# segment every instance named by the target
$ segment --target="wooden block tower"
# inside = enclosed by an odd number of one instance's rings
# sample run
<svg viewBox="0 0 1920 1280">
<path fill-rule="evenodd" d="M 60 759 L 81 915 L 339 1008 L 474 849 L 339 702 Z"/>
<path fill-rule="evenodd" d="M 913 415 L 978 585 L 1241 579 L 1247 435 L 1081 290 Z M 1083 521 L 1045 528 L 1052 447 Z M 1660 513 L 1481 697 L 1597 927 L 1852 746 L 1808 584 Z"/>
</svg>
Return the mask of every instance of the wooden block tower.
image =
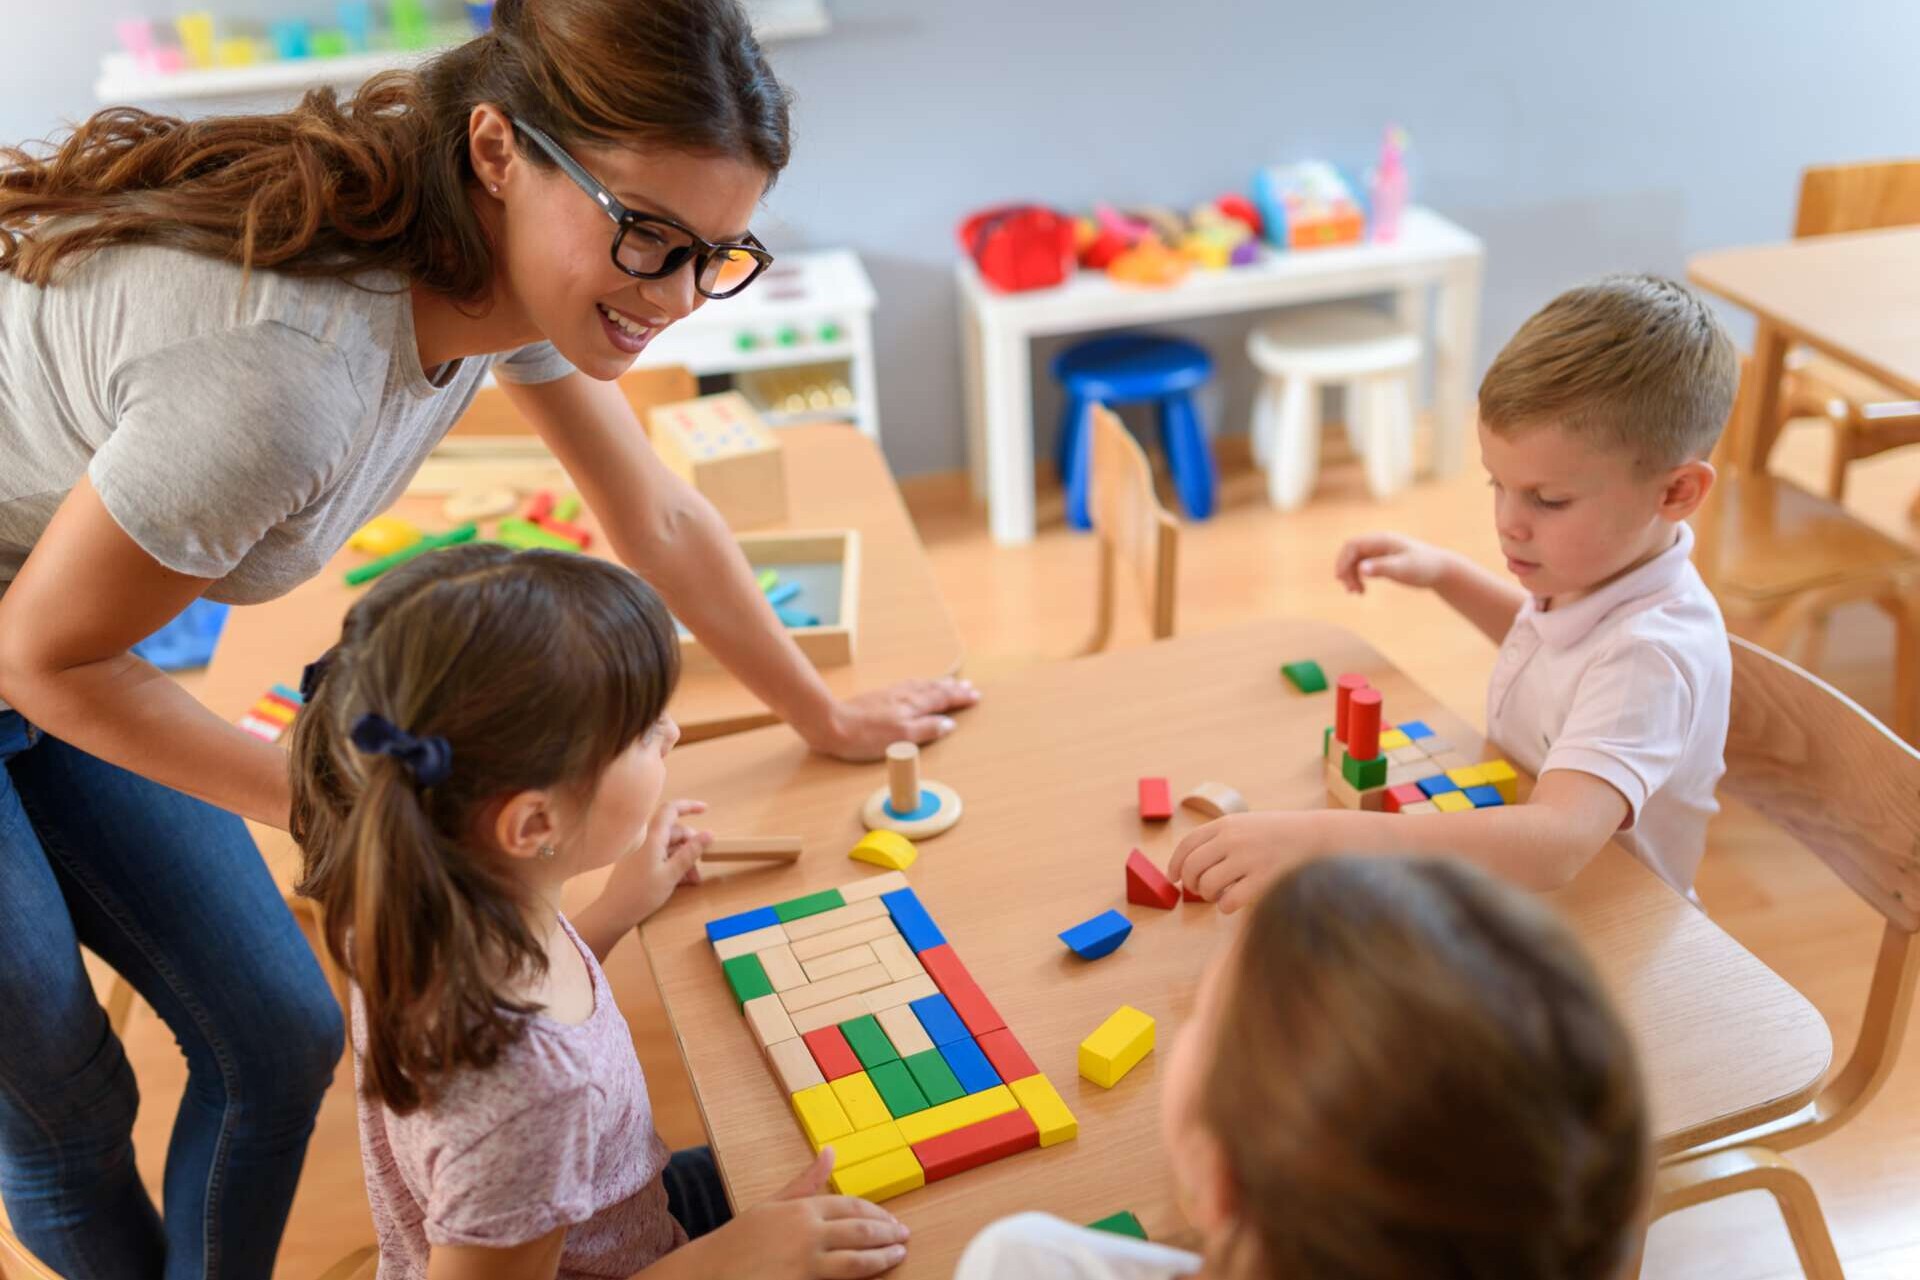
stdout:
<svg viewBox="0 0 1920 1280">
<path fill-rule="evenodd" d="M 1328 792 L 1332 801 L 1345 808 L 1404 813 L 1455 812 L 1518 802 L 1518 777 L 1509 762 L 1496 758 L 1475 766 L 1419 720 L 1390 726 L 1382 719 L 1383 697 L 1363 676 L 1348 673 L 1336 681 L 1336 723 L 1323 731 L 1323 751 Z"/>
</svg>

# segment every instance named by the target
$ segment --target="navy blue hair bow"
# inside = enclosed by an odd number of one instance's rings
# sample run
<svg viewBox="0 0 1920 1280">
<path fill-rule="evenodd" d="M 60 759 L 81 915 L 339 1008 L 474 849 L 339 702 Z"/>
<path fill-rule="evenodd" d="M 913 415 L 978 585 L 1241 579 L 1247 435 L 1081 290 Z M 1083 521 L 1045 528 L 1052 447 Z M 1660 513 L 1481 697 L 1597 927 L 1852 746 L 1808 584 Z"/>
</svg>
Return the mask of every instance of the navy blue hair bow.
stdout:
<svg viewBox="0 0 1920 1280">
<path fill-rule="evenodd" d="M 391 756 L 409 770 L 418 785 L 425 787 L 437 786 L 449 776 L 452 762 L 452 748 L 444 737 L 417 738 L 375 713 L 366 713 L 355 722 L 350 733 L 350 740 L 361 752 Z"/>
<path fill-rule="evenodd" d="M 304 667 L 299 688 L 303 702 L 312 700 L 331 663 L 334 651 L 330 648 L 318 658 Z"/>
</svg>

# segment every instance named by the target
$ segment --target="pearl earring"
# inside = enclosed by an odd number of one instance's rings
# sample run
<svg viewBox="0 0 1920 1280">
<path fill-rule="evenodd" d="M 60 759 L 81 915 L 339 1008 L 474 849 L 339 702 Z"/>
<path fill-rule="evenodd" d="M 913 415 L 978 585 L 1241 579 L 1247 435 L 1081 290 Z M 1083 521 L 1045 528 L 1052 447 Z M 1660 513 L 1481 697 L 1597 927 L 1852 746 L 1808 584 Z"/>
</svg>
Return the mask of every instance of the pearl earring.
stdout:
<svg viewBox="0 0 1920 1280">
<path fill-rule="evenodd" d="M 499 190 L 498 185 L 489 183 L 489 188 L 490 192 L 497 194 Z"/>
<path fill-rule="evenodd" d="M 539 858 L 544 861 L 549 861 L 555 857 L 557 850 L 550 844 L 544 844 L 538 847 L 537 853 Z"/>
</svg>

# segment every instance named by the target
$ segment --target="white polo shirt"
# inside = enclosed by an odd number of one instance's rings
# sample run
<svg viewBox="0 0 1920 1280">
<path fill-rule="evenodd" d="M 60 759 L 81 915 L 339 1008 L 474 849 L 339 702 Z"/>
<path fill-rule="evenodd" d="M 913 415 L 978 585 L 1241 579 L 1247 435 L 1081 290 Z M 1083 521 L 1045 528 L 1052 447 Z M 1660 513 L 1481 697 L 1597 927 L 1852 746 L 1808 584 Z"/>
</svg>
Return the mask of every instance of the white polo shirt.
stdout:
<svg viewBox="0 0 1920 1280">
<path fill-rule="evenodd" d="M 1731 683 L 1730 647 L 1718 605 L 1689 560 L 1694 533 L 1682 523 L 1672 546 L 1647 563 L 1593 593 L 1558 609 L 1529 596 L 1501 646 L 1488 690 L 1488 735 L 1520 766 L 1538 777 L 1554 770 L 1576 770 L 1608 782 L 1627 800 L 1630 811 L 1617 839 L 1677 890 L 1688 895 L 1704 850 L 1706 825 L 1718 808 L 1714 790 L 1723 772 Z"/>
</svg>

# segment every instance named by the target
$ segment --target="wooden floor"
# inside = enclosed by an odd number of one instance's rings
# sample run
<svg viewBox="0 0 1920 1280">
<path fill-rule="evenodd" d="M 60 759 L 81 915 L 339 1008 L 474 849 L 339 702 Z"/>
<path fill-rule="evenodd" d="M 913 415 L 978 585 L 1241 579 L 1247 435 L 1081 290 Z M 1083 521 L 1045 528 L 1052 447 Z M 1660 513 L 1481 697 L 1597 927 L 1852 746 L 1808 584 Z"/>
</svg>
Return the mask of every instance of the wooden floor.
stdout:
<svg viewBox="0 0 1920 1280">
<path fill-rule="evenodd" d="M 1221 514 L 1183 533 L 1178 629 L 1195 632 L 1270 613 L 1310 615 L 1352 627 L 1418 681 L 1476 723 L 1483 722 L 1482 698 L 1495 649 L 1433 599 L 1382 587 L 1359 599 L 1347 597 L 1330 576 L 1332 556 L 1343 538 L 1373 527 L 1393 527 L 1458 548 L 1498 569 L 1484 478 L 1476 469 L 1442 482 L 1424 482 L 1388 507 L 1367 500 L 1353 465 L 1330 463 L 1314 501 L 1301 512 L 1278 516 L 1264 505 L 1260 477 L 1234 459 L 1228 442 Z M 906 492 L 969 650 L 969 671 L 991 688 L 992 673 L 1071 652 L 1086 633 L 1093 594 L 1091 545 L 1060 528 L 1058 497 L 1042 504 L 1043 535 L 1027 549 L 994 548 L 959 476 L 910 481 Z M 1698 887 L 1713 916 L 1814 1001 L 1834 1026 L 1837 1051 L 1852 1043 L 1879 922 L 1809 857 L 1735 812 L 1717 821 Z M 1920 1024 L 1915 1020 L 1901 1065 L 1886 1091 L 1851 1129 L 1794 1154 L 1821 1194 L 1842 1257 L 1853 1280 L 1895 1280 L 1920 1273 Z M 352 1247 L 371 1241 L 354 1128 L 350 1068 L 343 1064 L 322 1110 L 276 1276 L 310 1280 Z M 1771 1205 L 1756 1193 L 1687 1212 L 1655 1226 L 1644 1274 L 1698 1280 L 1771 1280 L 1800 1274 Z M 157 1195 L 165 1141 L 185 1075 L 177 1051 L 159 1020 L 140 1010 L 126 1037 L 145 1097 L 136 1135 L 140 1166 Z M 1878 615 L 1863 609 L 1833 617 L 1823 674 L 1884 716 L 1892 690 L 1890 630 Z M 628 1007 L 663 1135 L 675 1146 L 701 1141 L 702 1133 L 675 1045 L 657 1006 Z M 1850 506 L 1898 538 L 1920 543 L 1904 512 L 1920 483 L 1920 449 L 1856 465 Z M 1780 448 L 1780 469 L 1813 484 L 1824 472 L 1824 441 L 1816 430 L 1795 428 Z M 1144 629 L 1122 629 L 1119 643 L 1140 642 Z"/>
</svg>

